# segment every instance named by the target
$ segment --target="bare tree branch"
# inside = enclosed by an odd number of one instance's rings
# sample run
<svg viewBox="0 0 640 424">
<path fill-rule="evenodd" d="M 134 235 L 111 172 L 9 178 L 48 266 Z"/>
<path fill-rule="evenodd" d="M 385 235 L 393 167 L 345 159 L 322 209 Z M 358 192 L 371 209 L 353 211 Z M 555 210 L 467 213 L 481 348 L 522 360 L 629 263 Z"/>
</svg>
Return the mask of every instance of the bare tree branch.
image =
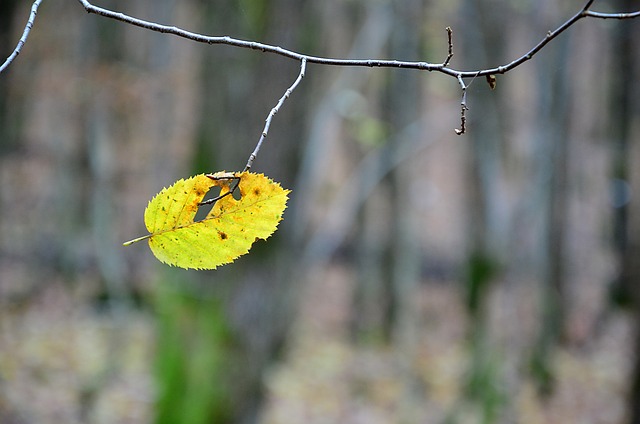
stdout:
<svg viewBox="0 0 640 424">
<path fill-rule="evenodd" d="M 269 114 L 266 119 L 264 128 L 260 138 L 254 150 L 249 157 L 246 165 L 244 171 L 249 171 L 261 147 L 267 136 L 273 118 L 281 108 L 285 101 L 297 87 L 304 77 L 306 69 L 306 58 L 302 58 L 301 62 L 299 75 L 291 86 L 289 87 Z"/>
<path fill-rule="evenodd" d="M 582 9 L 553 31 L 549 31 L 543 39 L 524 55 L 504 65 L 492 68 L 469 71 L 456 70 L 448 66 L 453 55 L 452 31 L 450 27 L 446 27 L 448 42 L 448 55 L 443 63 L 432 63 L 421 61 L 358 59 L 341 59 L 307 55 L 277 46 L 257 42 L 238 39 L 227 36 L 209 36 L 189 31 L 173 26 L 164 25 L 140 19 L 94 5 L 87 0 L 78 0 L 87 12 L 116 20 L 156 32 L 171 34 L 198 42 L 210 44 L 222 44 L 276 54 L 301 62 L 301 71 L 299 77 L 281 99 L 267 118 L 265 128 L 256 148 L 249 158 L 246 169 L 249 169 L 268 131 L 271 120 L 282 104 L 303 78 L 306 63 L 312 63 L 335 66 L 346 66 L 404 68 L 440 72 L 453 77 L 462 83 L 461 128 L 456 130 L 456 134 L 463 134 L 465 130 L 466 93 L 463 79 L 481 76 L 491 77 L 497 74 L 504 74 L 529 60 L 551 41 L 578 21 L 586 17 L 601 19 L 632 19 L 640 17 L 640 11 L 625 13 L 602 13 L 589 10 L 595 0 L 588 0 Z M 26 41 L 35 20 L 38 8 L 42 0 L 35 0 L 32 6 L 30 15 L 22 35 L 13 52 L 0 67 L 0 73 L 4 71 L 19 54 Z"/>
<path fill-rule="evenodd" d="M 607 13 L 595 12 L 590 10 L 594 0 L 588 0 L 583 8 L 553 31 L 549 31 L 543 39 L 525 54 L 508 63 L 494 68 L 464 71 L 454 69 L 449 66 L 453 53 L 452 31 L 450 27 L 446 27 L 447 35 L 448 55 L 443 63 L 433 63 L 418 61 L 362 59 L 341 59 L 307 55 L 280 47 L 253 41 L 248 41 L 225 36 L 209 36 L 189 31 L 173 26 L 168 26 L 140 19 L 93 5 L 87 0 L 78 0 L 88 13 L 92 13 L 158 32 L 171 34 L 199 42 L 210 44 L 222 44 L 262 51 L 279 55 L 302 62 L 301 74 L 292 87 L 295 88 L 303 76 L 306 63 L 312 63 L 335 66 L 348 66 L 401 68 L 440 72 L 458 79 L 462 89 L 461 114 L 461 129 L 455 129 L 456 134 L 461 135 L 466 132 L 466 112 L 468 108 L 466 104 L 466 86 L 463 79 L 484 76 L 490 79 L 494 79 L 496 74 L 504 74 L 529 60 L 550 42 L 581 19 L 588 17 L 602 19 L 632 19 L 640 17 L 640 11 L 627 13 Z M 254 151 L 251 155 L 245 169 L 249 169 L 266 135 L 265 131 Z M 289 96 L 285 95 L 268 117 L 265 128 L 267 132 L 272 119 L 280 105 Z"/>
<path fill-rule="evenodd" d="M 158 32 L 171 34 L 199 42 L 210 44 L 222 44 L 262 51 L 276 54 L 299 61 L 305 58 L 308 63 L 337 66 L 352 66 L 398 68 L 414 69 L 440 72 L 456 78 L 466 78 L 489 75 L 503 74 L 529 60 L 548 43 L 581 19 L 588 17 L 604 19 L 632 19 L 640 16 L 640 12 L 611 14 L 595 12 L 589 10 L 594 0 L 589 0 L 581 10 L 553 31 L 549 31 L 544 39 L 543 39 L 527 53 L 509 63 L 494 68 L 468 71 L 461 71 L 448 67 L 448 61 L 441 63 L 432 63 L 420 61 L 387 60 L 365 59 L 341 59 L 307 55 L 280 47 L 258 42 L 243 40 L 226 36 L 209 36 L 189 31 L 173 26 L 164 25 L 136 18 L 117 12 L 93 5 L 87 0 L 78 0 L 88 13 L 92 13 Z"/>
<path fill-rule="evenodd" d="M 0 67 L 0 73 L 2 73 L 13 61 L 20 53 L 27 39 L 33 25 L 37 12 L 37 10 L 42 0 L 35 0 L 31 8 L 31 11 L 26 25 L 25 26 L 23 33 L 16 46 L 14 50 L 11 54 Z"/>
</svg>

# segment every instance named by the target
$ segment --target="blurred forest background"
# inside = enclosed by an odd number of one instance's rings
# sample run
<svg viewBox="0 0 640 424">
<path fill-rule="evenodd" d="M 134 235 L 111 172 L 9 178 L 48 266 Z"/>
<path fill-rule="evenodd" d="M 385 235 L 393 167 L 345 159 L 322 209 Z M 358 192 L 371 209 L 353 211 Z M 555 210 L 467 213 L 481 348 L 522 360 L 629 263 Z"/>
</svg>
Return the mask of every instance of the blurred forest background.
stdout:
<svg viewBox="0 0 640 424">
<path fill-rule="evenodd" d="M 308 65 L 306 78 L 273 121 L 269 137 L 253 167 L 293 190 L 280 231 L 234 263 L 213 271 L 187 271 L 160 265 L 143 243 L 124 248 L 121 242 L 145 233 L 142 212 L 153 195 L 176 180 L 200 172 L 241 170 L 259 137 L 266 115 L 300 71 L 296 61 L 226 46 L 207 46 L 87 14 L 77 1 L 44 1 L 26 46 L 7 72 L 0 75 L 0 420 L 3 424 L 82 423 L 610 423 L 640 422 L 640 21 L 582 20 L 528 62 L 498 79 L 494 92 L 482 78 L 469 87 L 468 134 L 458 137 L 460 92 L 457 80 L 440 74 L 392 69 L 339 68 Z M 453 68 L 467 70 L 498 66 L 519 57 L 583 6 L 582 0 L 226 0 L 104 0 L 98 4 L 139 17 L 211 35 L 226 35 L 278 45 L 308 54 L 335 57 L 444 61 L 447 51 L 445 26 L 454 30 Z M 3 61 L 16 44 L 28 16 L 30 1 L 3 0 L 0 7 L 0 51 Z M 638 0 L 596 1 L 594 11 L 640 10 Z"/>
</svg>

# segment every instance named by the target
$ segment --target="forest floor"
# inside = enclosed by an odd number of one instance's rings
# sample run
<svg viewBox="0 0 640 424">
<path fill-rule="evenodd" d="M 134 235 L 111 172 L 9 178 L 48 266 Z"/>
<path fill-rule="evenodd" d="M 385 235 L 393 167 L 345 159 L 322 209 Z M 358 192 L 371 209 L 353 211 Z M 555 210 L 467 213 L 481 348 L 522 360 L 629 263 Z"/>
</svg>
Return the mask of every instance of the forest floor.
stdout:
<svg viewBox="0 0 640 424">
<path fill-rule="evenodd" d="M 0 422 L 4 424 L 147 423 L 151 422 L 154 396 L 151 369 L 153 355 L 154 329 L 151 317 L 143 313 L 126 312 L 115 316 L 97 311 L 88 301 L 86 288 L 74 289 L 70 285 L 52 281 L 23 303 L 15 302 L 12 307 L 0 307 Z"/>
<path fill-rule="evenodd" d="M 419 321 L 414 341 L 405 344 L 356 346 L 351 342 L 348 327 L 351 318 L 353 279 L 348 270 L 337 268 L 330 272 L 332 278 L 322 278 L 310 284 L 305 296 L 286 360 L 272 369 L 267 378 L 268 399 L 261 424 L 316 423 L 379 424 L 388 423 L 454 423 L 469 424 L 486 422 L 539 424 L 550 423 L 623 423 L 625 416 L 625 400 L 633 346 L 631 319 L 620 312 L 595 316 L 596 311 L 576 311 L 568 336 L 569 342 L 553 351 L 551 357 L 555 383 L 553 392 L 541 397 L 527 365 L 531 354 L 536 296 L 530 285 L 498 288 L 491 296 L 491 314 L 485 356 L 479 371 L 470 348 L 467 319 L 456 283 L 425 284 L 416 298 Z M 483 394 L 473 399 L 468 396 L 468 383 L 475 364 L 475 376 L 480 375 Z"/>
<path fill-rule="evenodd" d="M 568 343 L 554 350 L 551 357 L 556 387 L 547 397 L 539 396 L 527 366 L 535 320 L 535 293 L 525 284 L 500 287 L 491 294 L 488 330 L 480 374 L 483 393 L 474 400 L 468 396 L 468 380 L 474 369 L 468 333 L 469 323 L 455 283 L 424 283 L 415 297 L 418 313 L 415 337 L 389 344 L 373 343 L 358 345 L 352 342 L 349 329 L 352 310 L 353 276 L 348 268 L 337 266 L 307 285 L 283 360 L 265 373 L 266 400 L 260 420 L 261 424 L 338 423 L 346 424 L 407 423 L 480 423 L 489 418 L 499 423 L 622 423 L 625 415 L 625 399 L 633 347 L 631 320 L 622 313 L 610 313 L 599 318 L 577 310 Z M 121 321 L 86 307 L 85 297 L 59 284 L 43 290 L 27 307 L 0 310 L 0 422 L 13 424 L 138 423 L 152 422 L 154 390 L 151 369 L 155 326 L 148 315 L 134 312 Z"/>
</svg>

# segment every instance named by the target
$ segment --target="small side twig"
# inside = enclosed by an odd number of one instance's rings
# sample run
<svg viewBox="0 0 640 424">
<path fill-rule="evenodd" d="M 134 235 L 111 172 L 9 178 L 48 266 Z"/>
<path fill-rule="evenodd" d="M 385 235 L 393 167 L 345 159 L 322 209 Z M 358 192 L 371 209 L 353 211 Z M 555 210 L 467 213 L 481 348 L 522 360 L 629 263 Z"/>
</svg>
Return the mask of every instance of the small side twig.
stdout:
<svg viewBox="0 0 640 424">
<path fill-rule="evenodd" d="M 28 37 L 36 17 L 38 8 L 42 0 L 35 0 L 31 8 L 30 14 L 22 35 L 13 51 L 10 55 L 0 67 L 0 73 L 2 73 L 13 61 L 20 53 Z"/>
<path fill-rule="evenodd" d="M 260 149 L 268 134 L 273 117 L 275 116 L 282 106 L 299 84 L 304 77 L 306 69 L 307 60 L 304 57 L 301 61 L 300 70 L 298 76 L 291 86 L 287 89 L 274 108 L 270 112 L 265 121 L 265 125 L 259 140 L 254 150 L 250 155 L 243 172 L 250 170 L 254 161 L 258 154 Z"/>
<path fill-rule="evenodd" d="M 447 26 L 445 29 L 447 33 L 448 43 L 448 55 L 442 65 L 443 68 L 448 66 L 453 56 L 453 49 L 452 34 L 452 30 L 450 26 Z"/>
<path fill-rule="evenodd" d="M 298 76 L 292 85 L 286 90 L 284 94 L 279 100 L 274 108 L 272 108 L 265 121 L 265 125 L 258 142 L 254 150 L 250 155 L 246 165 L 242 172 L 246 172 L 250 170 L 257 155 L 268 134 L 272 120 L 284 103 L 290 96 L 300 83 L 304 77 L 306 69 L 306 59 L 301 59 L 300 71 Z M 218 176 L 211 174 L 206 174 L 207 177 L 214 180 L 234 180 L 233 186 L 226 192 L 216 197 L 199 203 L 198 205 L 201 206 L 212 204 L 221 199 L 235 192 L 240 184 L 240 177 L 236 176 Z"/>
<path fill-rule="evenodd" d="M 462 90 L 462 97 L 460 105 L 461 105 L 461 129 L 453 129 L 457 135 L 463 135 L 466 131 L 466 111 L 470 109 L 467 107 L 466 100 L 467 90 L 475 80 L 481 72 L 477 72 L 473 77 L 469 84 L 465 84 L 465 83 L 461 75 L 457 78 Z"/>
<path fill-rule="evenodd" d="M 460 105 L 461 105 L 461 125 L 460 129 L 453 129 L 457 135 L 463 135 L 466 131 L 466 112 L 468 109 L 466 102 L 467 86 L 461 76 L 458 76 L 458 81 L 461 87 L 462 91 L 462 97 Z"/>
</svg>

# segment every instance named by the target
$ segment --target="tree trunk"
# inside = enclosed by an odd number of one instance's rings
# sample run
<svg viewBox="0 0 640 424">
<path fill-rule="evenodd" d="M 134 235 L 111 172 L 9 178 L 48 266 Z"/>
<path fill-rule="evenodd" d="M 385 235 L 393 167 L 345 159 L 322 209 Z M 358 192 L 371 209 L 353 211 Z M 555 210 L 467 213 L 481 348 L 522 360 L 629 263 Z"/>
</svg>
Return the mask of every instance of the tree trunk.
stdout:
<svg viewBox="0 0 640 424">
<path fill-rule="evenodd" d="M 637 41 L 640 36 L 637 26 L 629 25 L 618 25 L 613 29 L 612 68 L 616 73 L 623 69 L 625 74 L 611 77 L 610 131 L 612 142 L 612 190 L 614 213 L 614 249 L 617 254 L 620 272 L 612 287 L 613 299 L 619 303 L 630 307 L 635 317 L 636 332 L 635 349 L 635 358 L 629 384 L 630 389 L 628 397 L 629 423 L 640 424 L 640 227 L 640 147 L 638 141 L 640 134 L 637 123 L 640 119 L 640 84 L 636 77 L 640 72 L 640 55 Z M 637 10 L 640 5 L 639 0 L 620 0 L 620 10 Z"/>
<path fill-rule="evenodd" d="M 504 170 L 504 133 L 501 120 L 504 107 L 500 95 L 500 81 L 498 76 L 497 89 L 493 92 L 482 78 L 467 82 L 471 91 L 467 127 L 468 133 L 464 135 L 470 154 L 467 167 L 468 207 L 467 226 L 468 230 L 467 253 L 463 283 L 469 317 L 469 341 L 471 358 L 466 385 L 466 395 L 479 406 L 482 415 L 481 422 L 488 423 L 493 422 L 503 405 L 504 396 L 501 379 L 501 364 L 495 361 L 500 348 L 493 343 L 489 321 L 488 301 L 491 291 L 507 253 L 509 223 L 502 185 Z M 506 4 L 501 1 L 465 0 L 462 5 L 464 26 L 456 39 L 464 40 L 462 56 L 473 67 L 492 66 L 503 61 L 505 46 L 503 34 L 499 30 L 505 20 Z"/>
<path fill-rule="evenodd" d="M 542 393 L 549 394 L 553 387 L 553 372 L 551 364 L 553 350 L 562 337 L 565 311 L 564 282 L 566 211 L 567 190 L 566 190 L 568 142 L 569 80 L 568 67 L 553 68 L 552 63 L 561 63 L 568 53 L 568 36 L 561 39 L 539 59 L 539 113 L 535 144 L 539 146 L 537 158 L 537 186 L 542 213 L 538 259 L 541 284 L 539 334 L 533 350 L 532 371 Z"/>
</svg>

